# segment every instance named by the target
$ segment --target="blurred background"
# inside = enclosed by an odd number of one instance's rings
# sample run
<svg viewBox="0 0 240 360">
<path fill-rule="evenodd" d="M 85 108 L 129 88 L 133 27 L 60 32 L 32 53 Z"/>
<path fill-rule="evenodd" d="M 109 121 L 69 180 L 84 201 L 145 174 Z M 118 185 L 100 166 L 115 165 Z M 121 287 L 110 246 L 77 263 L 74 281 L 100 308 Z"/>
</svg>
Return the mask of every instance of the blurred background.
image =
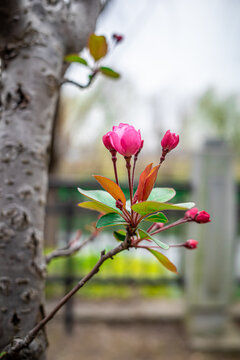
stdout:
<svg viewBox="0 0 240 360">
<path fill-rule="evenodd" d="M 54 133 L 46 221 L 45 241 L 46 253 L 57 247 L 64 247 L 80 228 L 82 232 L 82 241 L 86 240 L 91 232 L 90 224 L 97 220 L 97 213 L 78 208 L 77 203 L 83 200 L 75 188 L 99 189 L 91 174 L 99 174 L 114 178 L 110 154 L 102 144 L 102 136 L 120 122 L 128 123 L 141 130 L 144 145 L 136 170 L 137 177 L 149 162 L 158 163 L 161 152 L 161 138 L 168 129 L 180 135 L 180 144 L 167 158 L 158 176 L 157 186 L 175 187 L 177 194 L 173 202 L 195 201 L 200 209 L 210 212 L 213 221 L 206 225 L 189 224 L 163 233 L 162 240 L 169 244 L 178 243 L 193 238 L 200 242 L 197 252 L 174 247 L 166 255 L 178 266 L 178 276 L 168 272 L 149 254 L 139 251 L 130 251 L 105 264 L 98 275 L 68 303 L 56 321 L 49 325 L 50 348 L 49 358 L 67 359 L 120 359 L 124 356 L 129 359 L 192 359 L 239 359 L 240 281 L 240 232 L 239 225 L 240 203 L 240 52 L 238 44 L 240 35 L 240 2 L 233 0 L 190 0 L 146 1 L 109 0 L 97 22 L 96 35 L 105 35 L 112 50 L 104 61 L 104 66 L 108 66 L 121 73 L 121 78 L 114 80 L 99 75 L 89 88 L 82 90 L 69 84 L 63 86 Z M 46 296 L 49 308 L 85 274 L 89 271 L 98 259 L 100 251 L 114 246 L 115 242 L 110 229 L 101 233 L 74 257 L 53 260 L 48 269 Z M 64 76 L 82 84 L 88 82 L 88 71 L 81 64 L 72 64 Z M 127 192 L 125 165 L 119 158 L 118 165 L 121 183 Z M 113 33 L 121 34 L 125 39 L 114 48 L 112 38 Z M 171 212 L 169 220 L 174 221 L 179 217 L 179 213 Z M 80 55 L 89 58 L 86 48 Z"/>
</svg>

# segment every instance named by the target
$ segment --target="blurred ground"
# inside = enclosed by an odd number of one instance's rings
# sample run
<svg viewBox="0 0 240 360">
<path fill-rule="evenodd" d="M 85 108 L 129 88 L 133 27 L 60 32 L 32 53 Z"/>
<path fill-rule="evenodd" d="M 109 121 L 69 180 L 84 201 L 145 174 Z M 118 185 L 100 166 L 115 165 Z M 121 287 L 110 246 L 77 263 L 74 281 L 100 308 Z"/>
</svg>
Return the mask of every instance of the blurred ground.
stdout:
<svg viewBox="0 0 240 360">
<path fill-rule="evenodd" d="M 62 326 L 59 322 L 54 322 L 48 328 L 48 333 L 51 346 L 48 352 L 48 360 L 52 359 L 63 360 L 78 360 L 82 359 L 87 360 L 154 360 L 236 360 L 240 358 L 240 354 L 207 354 L 196 352 L 192 352 L 188 349 L 186 336 L 180 324 L 137 324 L 119 324 L 93 323 L 78 325 L 72 335 L 66 336 Z"/>
<path fill-rule="evenodd" d="M 76 309 L 76 324 L 73 333 L 69 335 L 66 334 L 62 320 L 60 316 L 55 319 L 49 324 L 47 329 L 50 345 L 48 352 L 48 359 L 67 360 L 147 360 L 240 360 L 240 354 L 220 353 L 202 353 L 190 350 L 188 344 L 188 338 L 182 325 L 181 316 L 181 304 L 176 304 L 177 309 L 172 307 L 173 313 L 169 318 L 169 309 L 166 302 L 161 311 L 156 308 L 157 303 L 151 303 L 148 316 L 144 319 L 139 312 L 141 307 L 140 303 L 136 304 L 135 314 L 140 315 L 139 319 L 132 315 L 127 322 L 127 316 L 128 310 L 121 312 L 119 316 L 114 320 L 111 315 L 104 320 L 104 316 L 100 316 L 93 320 L 97 313 L 97 307 L 99 314 L 106 313 L 111 314 L 114 308 L 114 305 L 105 301 L 104 303 L 91 303 L 88 312 L 86 306 L 87 303 L 79 304 Z M 156 320 L 152 317 L 155 308 L 157 313 Z M 161 312 L 166 315 L 160 320 Z M 93 311 L 93 318 L 88 314 Z"/>
</svg>

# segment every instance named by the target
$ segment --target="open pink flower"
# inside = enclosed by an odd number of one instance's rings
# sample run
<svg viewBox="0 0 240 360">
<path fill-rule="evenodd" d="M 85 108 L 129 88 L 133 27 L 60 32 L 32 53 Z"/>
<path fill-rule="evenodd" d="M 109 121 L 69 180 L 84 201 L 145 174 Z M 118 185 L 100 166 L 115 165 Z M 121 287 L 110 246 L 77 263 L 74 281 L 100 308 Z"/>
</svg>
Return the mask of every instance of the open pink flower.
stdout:
<svg viewBox="0 0 240 360">
<path fill-rule="evenodd" d="M 179 141 L 179 135 L 174 134 L 176 133 L 171 133 L 169 129 L 165 134 L 161 142 L 162 147 L 165 152 L 168 152 L 175 148 L 178 145 Z"/>
<path fill-rule="evenodd" d="M 125 157 L 129 157 L 137 153 L 141 147 L 142 143 L 141 137 L 140 130 L 137 131 L 133 126 L 126 124 L 120 123 L 119 126 L 113 126 L 113 131 L 109 133 L 109 137 L 112 144 L 115 150 Z"/>
</svg>

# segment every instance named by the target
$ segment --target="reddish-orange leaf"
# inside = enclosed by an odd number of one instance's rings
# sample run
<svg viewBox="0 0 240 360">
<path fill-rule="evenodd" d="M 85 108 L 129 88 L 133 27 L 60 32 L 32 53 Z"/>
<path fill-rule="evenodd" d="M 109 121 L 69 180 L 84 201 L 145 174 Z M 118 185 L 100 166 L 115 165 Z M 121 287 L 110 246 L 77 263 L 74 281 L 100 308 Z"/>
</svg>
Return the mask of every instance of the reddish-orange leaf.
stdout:
<svg viewBox="0 0 240 360">
<path fill-rule="evenodd" d="M 142 200 L 145 201 L 146 201 L 150 194 L 153 188 L 156 181 L 157 176 L 160 165 L 157 165 L 152 169 L 150 173 L 147 177 L 145 183 L 143 191 Z"/>
<path fill-rule="evenodd" d="M 153 163 L 150 163 L 144 170 L 141 174 L 139 180 L 138 188 L 137 189 L 134 198 L 139 201 L 138 202 L 142 201 L 143 192 L 145 183 L 147 177 L 150 173 L 152 168 Z"/>
<path fill-rule="evenodd" d="M 121 188 L 113 181 L 103 176 L 97 175 L 93 175 L 95 178 L 106 191 L 116 200 L 121 200 L 123 204 L 124 208 L 126 205 L 126 199 L 124 194 Z"/>
</svg>

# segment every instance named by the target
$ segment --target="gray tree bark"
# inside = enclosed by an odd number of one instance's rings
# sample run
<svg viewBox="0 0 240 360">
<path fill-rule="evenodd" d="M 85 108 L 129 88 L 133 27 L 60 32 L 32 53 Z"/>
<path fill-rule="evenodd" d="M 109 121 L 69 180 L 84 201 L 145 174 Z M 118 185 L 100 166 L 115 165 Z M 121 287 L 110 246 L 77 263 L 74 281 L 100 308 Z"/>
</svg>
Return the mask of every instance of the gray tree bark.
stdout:
<svg viewBox="0 0 240 360">
<path fill-rule="evenodd" d="M 101 9 L 100 0 L 2 0 L 0 6 L 0 48 L 2 63 L 1 94 L 0 151 L 0 339 L 0 349 L 4 348 L 14 337 L 23 337 L 44 315 L 44 288 L 45 266 L 42 252 L 43 244 L 44 212 L 48 178 L 47 170 L 53 120 L 59 93 L 59 84 L 63 71 L 63 58 L 65 54 L 80 51 L 84 46 L 90 33 L 94 31 L 96 20 Z M 28 349 L 22 350 L 16 359 L 44 359 L 47 342 L 46 334 L 42 331 Z"/>
</svg>

